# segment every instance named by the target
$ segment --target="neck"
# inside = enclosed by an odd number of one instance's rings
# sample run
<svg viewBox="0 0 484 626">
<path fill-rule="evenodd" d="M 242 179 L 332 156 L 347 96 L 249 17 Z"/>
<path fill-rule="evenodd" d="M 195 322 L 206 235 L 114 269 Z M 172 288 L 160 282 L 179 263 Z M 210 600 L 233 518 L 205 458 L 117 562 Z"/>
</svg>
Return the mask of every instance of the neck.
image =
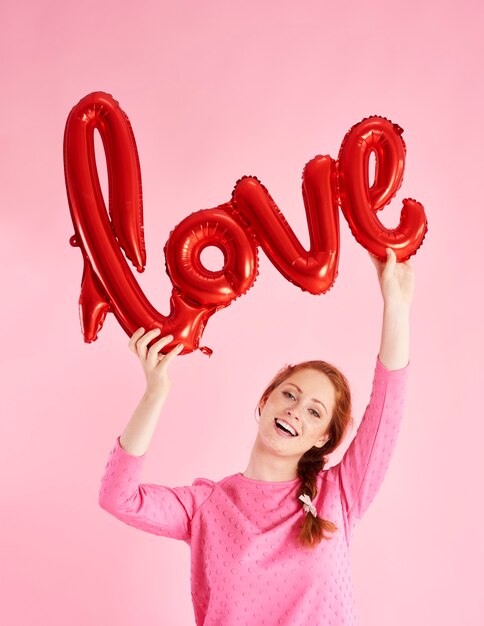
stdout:
<svg viewBox="0 0 484 626">
<path fill-rule="evenodd" d="M 254 444 L 247 468 L 243 473 L 244 476 L 251 479 L 270 482 L 285 482 L 297 478 L 297 465 L 299 459 L 291 457 L 285 457 L 277 455 L 265 449 L 261 446 L 258 437 Z"/>
</svg>

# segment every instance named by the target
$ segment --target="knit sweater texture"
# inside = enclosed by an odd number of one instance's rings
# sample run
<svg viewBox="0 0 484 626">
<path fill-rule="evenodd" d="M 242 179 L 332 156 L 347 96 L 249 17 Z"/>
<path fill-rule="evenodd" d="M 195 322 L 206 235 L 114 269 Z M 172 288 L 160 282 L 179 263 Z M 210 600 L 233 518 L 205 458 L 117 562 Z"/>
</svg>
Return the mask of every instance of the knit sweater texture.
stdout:
<svg viewBox="0 0 484 626">
<path fill-rule="evenodd" d="M 101 507 L 125 523 L 150 533 L 185 541 L 191 548 L 191 593 L 197 626 L 356 626 L 357 618 L 349 562 L 349 544 L 355 527 L 373 500 L 383 481 L 394 449 L 402 417 L 409 365 L 397 370 L 388 370 L 377 357 L 370 400 L 355 436 L 340 463 L 319 473 L 317 479 L 318 494 L 314 500 L 319 516 L 336 524 L 339 529 L 315 548 L 305 548 L 298 541 L 299 530 L 306 514 L 296 496 L 300 479 L 283 482 L 256 481 L 237 473 L 216 481 L 198 477 L 191 486 L 173 488 L 154 484 L 142 484 L 139 479 L 145 456 L 132 456 L 122 448 L 118 437 L 112 450 L 102 479 L 99 500 Z"/>
</svg>

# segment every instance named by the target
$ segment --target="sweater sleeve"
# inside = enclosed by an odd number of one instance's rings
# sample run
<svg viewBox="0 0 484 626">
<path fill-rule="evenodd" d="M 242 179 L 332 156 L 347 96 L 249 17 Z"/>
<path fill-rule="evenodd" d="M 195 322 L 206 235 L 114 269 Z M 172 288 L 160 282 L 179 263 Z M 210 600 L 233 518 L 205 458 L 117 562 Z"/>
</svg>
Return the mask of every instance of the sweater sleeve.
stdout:
<svg viewBox="0 0 484 626">
<path fill-rule="evenodd" d="M 130 454 L 122 448 L 118 437 L 110 454 L 101 483 L 99 495 L 99 503 L 102 508 L 127 524 L 150 533 L 183 540 L 189 542 L 190 538 L 190 523 L 196 511 L 211 494 L 215 483 L 204 479 L 197 479 L 192 486 L 171 488 L 153 484 L 140 484 L 139 478 L 146 455 L 136 456 Z"/>
<path fill-rule="evenodd" d="M 343 506 L 348 517 L 351 515 L 361 519 L 376 495 L 385 477 L 395 446 L 404 410 L 404 403 L 409 366 L 409 362 L 404 368 L 389 371 L 377 356 L 370 400 L 356 434 L 340 463 L 328 470 L 328 478 L 339 485 Z"/>
</svg>

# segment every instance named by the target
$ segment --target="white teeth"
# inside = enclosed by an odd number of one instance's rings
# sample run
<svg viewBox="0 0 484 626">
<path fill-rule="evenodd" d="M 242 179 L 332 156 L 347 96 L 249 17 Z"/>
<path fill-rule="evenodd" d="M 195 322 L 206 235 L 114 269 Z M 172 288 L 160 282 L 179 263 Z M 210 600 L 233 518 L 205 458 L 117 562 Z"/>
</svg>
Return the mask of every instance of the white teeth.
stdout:
<svg viewBox="0 0 484 626">
<path fill-rule="evenodd" d="M 276 423 L 280 424 L 283 428 L 289 432 L 294 436 L 297 436 L 297 433 L 293 427 L 286 422 L 278 418 L 275 419 Z"/>
</svg>

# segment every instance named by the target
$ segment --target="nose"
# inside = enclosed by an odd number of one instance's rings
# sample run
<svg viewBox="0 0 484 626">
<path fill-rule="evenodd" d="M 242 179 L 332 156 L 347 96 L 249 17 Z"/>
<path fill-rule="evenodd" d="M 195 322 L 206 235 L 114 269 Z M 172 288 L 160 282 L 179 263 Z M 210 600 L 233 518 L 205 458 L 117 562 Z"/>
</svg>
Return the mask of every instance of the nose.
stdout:
<svg viewBox="0 0 484 626">
<path fill-rule="evenodd" d="M 298 420 L 299 419 L 297 414 L 293 409 L 289 408 L 287 408 L 286 411 L 288 415 L 293 417 Z"/>
</svg>

